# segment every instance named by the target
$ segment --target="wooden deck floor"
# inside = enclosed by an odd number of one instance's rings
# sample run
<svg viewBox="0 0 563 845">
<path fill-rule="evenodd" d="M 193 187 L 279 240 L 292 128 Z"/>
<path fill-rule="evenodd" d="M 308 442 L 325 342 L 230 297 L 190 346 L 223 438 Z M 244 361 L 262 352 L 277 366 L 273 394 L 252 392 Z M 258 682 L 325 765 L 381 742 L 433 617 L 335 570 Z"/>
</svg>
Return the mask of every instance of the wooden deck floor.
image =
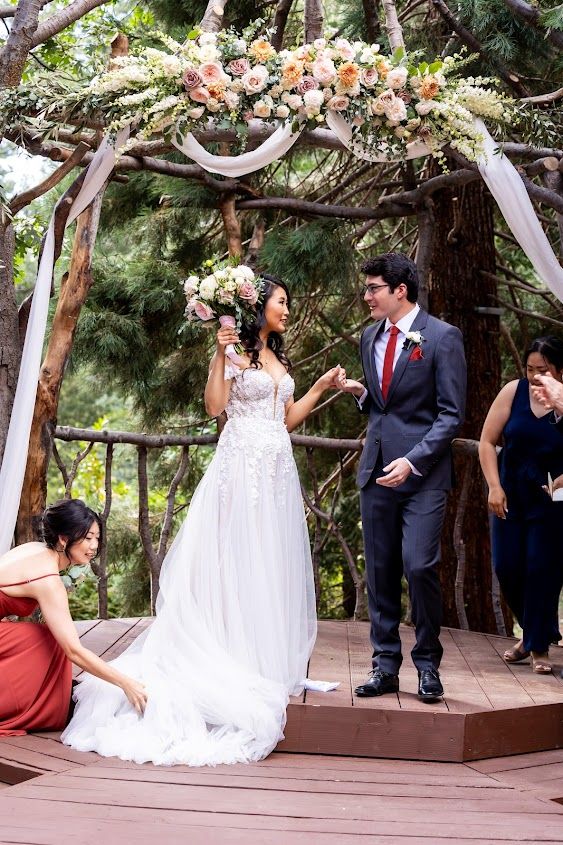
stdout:
<svg viewBox="0 0 563 845">
<path fill-rule="evenodd" d="M 557 843 L 563 842 L 563 749 L 459 763 L 278 752 L 258 764 L 204 768 L 140 766 L 62 747 L 56 732 L 0 739 L 0 780 L 13 785 L 0 790 L 0 843 L 25 845 L 116 845 L 120 843 L 161 843 L 278 845 L 359 845 L 363 842 L 392 845 L 482 845 Z M 504 640 L 447 631 L 444 679 L 447 685 L 445 703 L 428 709 L 415 698 L 414 675 L 406 663 L 401 676 L 401 694 L 373 701 L 352 700 L 352 686 L 363 678 L 370 659 L 366 628 L 363 624 L 321 623 L 319 640 L 309 675 L 343 681 L 338 691 L 329 694 L 309 693 L 290 707 L 288 728 L 299 723 L 307 709 L 323 715 L 327 709 L 343 710 L 348 720 L 346 731 L 355 733 L 355 713 L 381 716 L 400 745 L 401 727 L 395 733 L 391 719 L 419 714 L 435 722 L 430 733 L 440 745 L 441 716 L 465 717 L 527 710 L 526 735 L 539 733 L 546 714 L 563 699 L 563 687 L 558 679 L 533 677 L 529 666 L 507 668 L 498 656 Z M 107 658 L 117 655 L 151 620 L 113 620 L 109 622 L 77 623 L 84 643 Z M 468 667 L 461 672 L 460 654 Z M 406 643 L 410 634 L 408 628 L 402 632 Z"/>
<path fill-rule="evenodd" d="M 368 622 L 320 621 L 317 641 L 309 669 L 310 678 L 340 681 L 338 689 L 330 693 L 307 692 L 290 704 L 284 742 L 278 747 L 282 751 L 458 762 L 519 753 L 526 753 L 563 747 L 563 680 L 558 672 L 563 666 L 563 648 L 553 646 L 551 653 L 555 668 L 553 675 L 542 676 L 533 674 L 529 661 L 508 666 L 501 657 L 504 651 L 514 640 L 454 629 L 442 629 L 444 652 L 441 670 L 445 691 L 444 700 L 432 704 L 422 703 L 417 696 L 417 674 L 408 654 L 414 644 L 414 630 L 401 625 L 404 659 L 400 675 L 400 693 L 372 699 L 361 699 L 353 695 L 354 688 L 366 679 L 371 663 Z M 151 623 L 151 619 L 122 619 L 78 623 L 83 643 L 107 659 L 116 656 Z M 534 720 L 535 728 L 530 731 L 530 720 Z"/>
</svg>

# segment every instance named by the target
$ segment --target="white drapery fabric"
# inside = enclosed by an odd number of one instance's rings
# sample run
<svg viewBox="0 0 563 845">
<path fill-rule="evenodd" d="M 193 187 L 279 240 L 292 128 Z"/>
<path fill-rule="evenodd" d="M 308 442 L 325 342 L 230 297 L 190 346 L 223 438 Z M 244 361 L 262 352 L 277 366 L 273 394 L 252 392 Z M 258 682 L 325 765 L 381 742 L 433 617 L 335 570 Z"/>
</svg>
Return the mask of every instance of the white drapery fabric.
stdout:
<svg viewBox="0 0 563 845">
<path fill-rule="evenodd" d="M 47 322 L 52 278 L 54 269 L 55 225 L 55 208 L 48 229 L 40 262 L 29 317 L 16 391 L 2 464 L 0 470 L 0 554 L 6 553 L 11 546 L 17 518 L 27 459 L 28 448 Z M 115 163 L 115 149 L 105 138 L 93 158 L 81 189 L 74 201 L 66 225 L 68 226 L 94 199 L 111 173 Z M 118 146 L 124 145 L 129 130 L 122 130 L 115 141 Z"/>
<path fill-rule="evenodd" d="M 10 548 L 14 532 L 25 471 L 28 446 L 48 313 L 49 298 L 54 261 L 54 214 L 49 227 L 39 268 L 27 330 L 18 382 L 3 462 L 0 468 L 0 555 Z M 484 138 L 485 156 L 478 163 L 480 172 L 512 232 L 543 283 L 563 302 L 563 271 L 537 218 L 527 192 L 518 173 L 507 157 L 498 153 L 498 147 L 482 121 L 478 118 L 477 125 Z M 293 132 L 290 124 L 283 124 L 258 148 L 235 157 L 211 155 L 189 132 L 183 139 L 182 145 L 173 140 L 174 145 L 207 171 L 235 178 L 256 171 L 284 155 L 298 139 L 301 131 Z M 73 204 L 67 225 L 74 221 L 94 198 L 110 174 L 115 162 L 115 150 L 106 139 L 100 146 L 91 163 L 83 186 Z M 384 161 L 385 157 L 370 153 L 366 148 L 360 148 L 352 142 L 352 128 L 339 113 L 332 112 L 327 115 L 327 124 L 347 149 L 355 155 L 374 161 Z M 416 142 L 407 147 L 407 158 L 414 158 L 431 152 L 426 145 Z M 129 129 L 121 130 L 116 140 L 117 149 L 125 143 Z"/>
<path fill-rule="evenodd" d="M 499 148 L 481 119 L 476 119 L 477 126 L 484 138 L 485 157 L 478 162 L 479 170 L 498 206 L 505 220 L 523 251 L 529 259 L 539 277 L 559 300 L 563 302 L 563 270 L 558 261 L 535 213 L 533 206 L 520 175 L 505 155 L 500 154 Z"/>
<path fill-rule="evenodd" d="M 282 125 L 255 150 L 248 151 L 237 156 L 220 156 L 209 153 L 196 139 L 191 132 L 184 136 L 181 144 L 177 142 L 173 134 L 172 142 L 177 148 L 207 171 L 230 177 L 237 177 L 254 172 L 266 166 L 284 155 L 290 149 L 300 136 L 301 129 L 294 133 L 289 123 Z"/>
</svg>

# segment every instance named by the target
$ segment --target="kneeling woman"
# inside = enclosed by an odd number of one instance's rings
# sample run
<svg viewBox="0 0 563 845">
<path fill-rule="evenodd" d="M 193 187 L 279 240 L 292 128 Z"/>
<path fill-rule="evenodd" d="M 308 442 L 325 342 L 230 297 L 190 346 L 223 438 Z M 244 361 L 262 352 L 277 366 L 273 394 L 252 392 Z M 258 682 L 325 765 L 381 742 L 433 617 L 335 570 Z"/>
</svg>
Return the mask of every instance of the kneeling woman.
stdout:
<svg viewBox="0 0 563 845">
<path fill-rule="evenodd" d="M 71 565 L 86 566 L 96 555 L 100 537 L 101 525 L 98 515 L 79 500 L 66 500 L 47 508 L 42 518 L 44 542 L 29 542 L 14 548 L 0 557 L 0 620 L 9 616 L 28 616 L 39 606 L 46 624 L 4 621 L 0 623 L 0 736 L 20 735 L 31 730 L 60 729 L 64 727 L 69 709 L 73 663 L 80 668 L 121 688 L 138 713 L 142 713 L 146 702 L 146 694 L 142 685 L 111 667 L 81 644 L 70 614 L 66 590 L 59 573 Z"/>
</svg>

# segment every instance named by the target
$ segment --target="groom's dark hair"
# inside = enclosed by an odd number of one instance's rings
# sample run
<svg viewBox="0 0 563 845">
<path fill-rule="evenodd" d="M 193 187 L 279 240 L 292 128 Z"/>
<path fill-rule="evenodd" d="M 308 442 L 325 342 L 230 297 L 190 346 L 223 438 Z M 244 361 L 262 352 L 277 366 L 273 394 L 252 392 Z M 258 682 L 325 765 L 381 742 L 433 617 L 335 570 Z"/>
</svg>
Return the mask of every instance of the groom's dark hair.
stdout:
<svg viewBox="0 0 563 845">
<path fill-rule="evenodd" d="M 381 276 L 392 292 L 401 284 L 405 284 L 407 288 L 407 298 L 409 302 L 415 303 L 418 297 L 419 285 L 418 271 L 415 263 L 405 255 L 398 253 L 388 253 L 368 259 L 362 264 L 360 269 L 365 275 L 376 276 Z"/>
</svg>

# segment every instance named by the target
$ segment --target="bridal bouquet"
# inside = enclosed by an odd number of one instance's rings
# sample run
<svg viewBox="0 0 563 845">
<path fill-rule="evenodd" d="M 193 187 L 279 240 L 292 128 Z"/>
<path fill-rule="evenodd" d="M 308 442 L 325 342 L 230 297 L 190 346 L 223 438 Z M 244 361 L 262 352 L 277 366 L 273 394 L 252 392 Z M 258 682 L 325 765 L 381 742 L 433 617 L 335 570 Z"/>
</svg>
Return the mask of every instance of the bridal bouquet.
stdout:
<svg viewBox="0 0 563 845">
<path fill-rule="evenodd" d="M 188 321 L 198 323 L 209 323 L 217 319 L 221 326 L 231 326 L 239 330 L 244 322 L 254 319 L 256 305 L 263 295 L 264 281 L 249 267 L 242 264 L 217 263 L 211 259 L 204 262 L 202 276 L 192 275 L 181 283 L 187 300 L 185 315 Z M 244 350 L 241 344 L 227 347 L 226 354 L 237 365 L 245 364 L 241 356 Z"/>
</svg>

